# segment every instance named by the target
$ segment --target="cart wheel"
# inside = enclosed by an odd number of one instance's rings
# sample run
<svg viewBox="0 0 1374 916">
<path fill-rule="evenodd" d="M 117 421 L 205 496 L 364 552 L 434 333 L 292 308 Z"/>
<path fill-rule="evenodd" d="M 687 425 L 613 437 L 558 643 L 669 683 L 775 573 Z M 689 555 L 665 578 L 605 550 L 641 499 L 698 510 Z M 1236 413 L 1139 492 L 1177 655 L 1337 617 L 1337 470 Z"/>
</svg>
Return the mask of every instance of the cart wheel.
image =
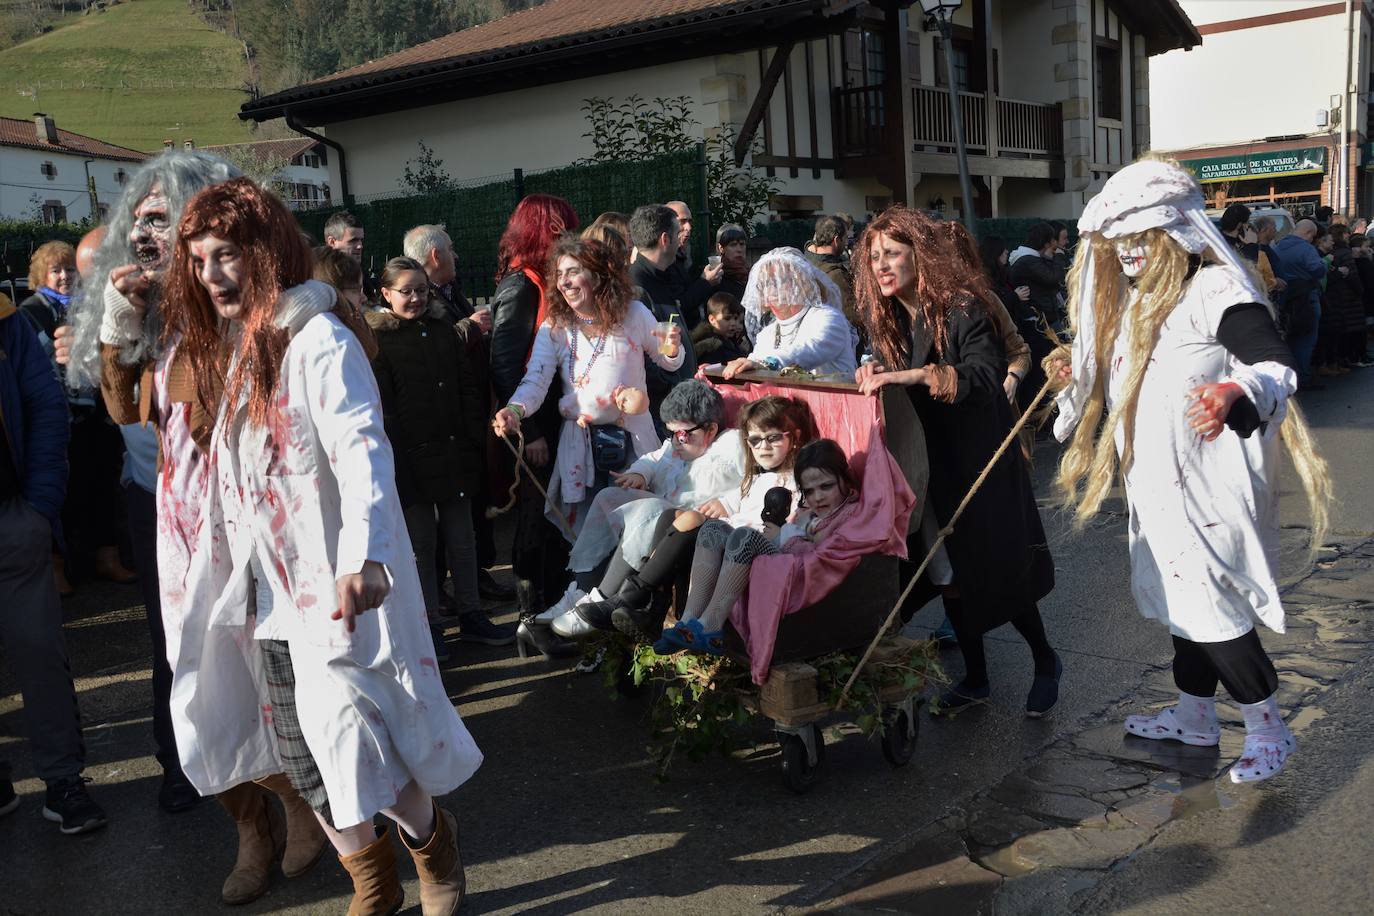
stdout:
<svg viewBox="0 0 1374 916">
<path fill-rule="evenodd" d="M 781 740 L 781 761 L 783 782 L 793 793 L 806 794 L 817 781 L 824 766 L 824 742 L 820 728 L 814 723 L 810 726 L 815 747 L 816 762 L 811 764 L 805 741 L 799 734 L 786 734 Z"/>
<path fill-rule="evenodd" d="M 911 710 L 901 707 L 893 707 L 885 717 L 885 728 L 881 743 L 883 756 L 894 767 L 904 767 L 913 757 L 917 743 L 919 728 L 919 718 L 911 716 Z"/>
</svg>

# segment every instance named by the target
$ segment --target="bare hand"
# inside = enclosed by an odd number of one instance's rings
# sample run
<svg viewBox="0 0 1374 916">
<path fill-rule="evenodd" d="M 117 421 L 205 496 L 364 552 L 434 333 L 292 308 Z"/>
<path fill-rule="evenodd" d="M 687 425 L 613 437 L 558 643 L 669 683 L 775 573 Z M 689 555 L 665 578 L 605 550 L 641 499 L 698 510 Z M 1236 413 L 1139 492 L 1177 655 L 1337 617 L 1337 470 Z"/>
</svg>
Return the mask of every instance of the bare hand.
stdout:
<svg viewBox="0 0 1374 916">
<path fill-rule="evenodd" d="M 548 464 L 550 460 L 550 451 L 546 439 L 542 437 L 531 442 L 526 443 L 524 449 L 524 459 L 531 467 L 542 467 Z"/>
<path fill-rule="evenodd" d="M 722 280 L 724 268 L 723 263 L 718 263 L 714 265 L 709 264 L 703 270 L 702 274 L 703 278 L 713 285 L 718 285 Z"/>
<path fill-rule="evenodd" d="M 927 374 L 924 367 L 894 372 L 875 372 L 859 382 L 860 392 L 866 395 L 875 395 L 883 388 L 889 385 L 905 385 L 922 384 L 926 382 Z"/>
<path fill-rule="evenodd" d="M 725 365 L 722 374 L 725 379 L 733 379 L 744 373 L 761 370 L 766 367 L 747 358 L 738 358 Z"/>
<path fill-rule="evenodd" d="M 696 511 L 710 519 L 723 519 L 729 517 L 729 512 L 719 499 L 713 499 L 697 507 Z"/>
<path fill-rule="evenodd" d="M 331 620 L 343 620 L 347 631 L 351 633 L 355 630 L 355 618 L 369 610 L 379 607 L 391 589 L 383 564 L 369 560 L 364 562 L 361 572 L 337 578 L 336 585 L 338 608 L 331 615 Z"/>
<path fill-rule="evenodd" d="M 492 423 L 493 429 L 498 436 L 505 436 L 519 433 L 521 424 L 520 417 L 515 411 L 508 407 L 504 407 L 497 412 Z"/>
<path fill-rule="evenodd" d="M 781 528 L 777 525 L 771 522 L 764 522 L 762 526 L 762 534 L 771 541 L 775 541 L 781 533 Z"/>
<path fill-rule="evenodd" d="M 1066 345 L 1057 349 L 1044 359 L 1042 364 L 1047 377 L 1059 383 L 1066 383 L 1071 380 L 1072 376 L 1071 348 Z"/>
<path fill-rule="evenodd" d="M 647 479 L 642 475 L 638 473 L 623 473 L 611 472 L 611 476 L 617 486 L 628 489 L 644 490 L 647 489 Z"/>
<path fill-rule="evenodd" d="M 1029 301 L 1031 294 L 1030 286 L 1022 285 L 1017 287 L 1016 287 L 1014 291 L 1020 301 L 1024 302 Z"/>
<path fill-rule="evenodd" d="M 60 366 L 69 364 L 72 341 L 72 327 L 68 325 L 59 325 L 54 332 L 54 359 Z"/>
<path fill-rule="evenodd" d="M 471 317 L 478 326 L 484 335 L 490 334 L 493 326 L 492 315 L 490 308 L 485 307 L 475 310 Z"/>
<path fill-rule="evenodd" d="M 1012 407 L 1016 405 L 1016 395 L 1020 380 L 1014 374 L 1008 373 L 1004 380 L 1003 387 L 1004 393 Z"/>
<path fill-rule="evenodd" d="M 1207 441 L 1214 441 L 1224 429 L 1226 418 L 1233 404 L 1244 395 L 1244 391 L 1235 383 L 1228 382 L 1203 385 L 1192 390 L 1188 396 L 1194 400 L 1186 413 L 1192 428 Z"/>
<path fill-rule="evenodd" d="M 132 264 L 114 268 L 110 273 L 110 281 L 118 292 L 125 297 L 139 314 L 140 318 L 147 309 L 147 297 L 152 282 L 139 265 Z"/>
</svg>

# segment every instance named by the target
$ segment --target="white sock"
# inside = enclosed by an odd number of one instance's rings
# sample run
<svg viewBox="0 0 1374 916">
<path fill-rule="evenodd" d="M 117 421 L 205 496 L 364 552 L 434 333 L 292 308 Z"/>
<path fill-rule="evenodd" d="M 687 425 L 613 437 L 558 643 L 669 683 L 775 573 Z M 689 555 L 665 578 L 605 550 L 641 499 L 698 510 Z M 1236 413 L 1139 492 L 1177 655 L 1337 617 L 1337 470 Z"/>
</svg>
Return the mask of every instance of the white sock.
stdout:
<svg viewBox="0 0 1374 916">
<path fill-rule="evenodd" d="M 1199 697 L 1180 691 L 1178 704 L 1175 708 L 1175 718 L 1181 727 L 1187 730 L 1202 733 L 1213 733 L 1219 731 L 1215 697 Z"/>
<path fill-rule="evenodd" d="M 1265 735 L 1284 739 L 1290 734 L 1276 700 L 1277 693 L 1256 704 L 1238 704 L 1243 716 L 1246 727 L 1247 735 Z"/>
</svg>

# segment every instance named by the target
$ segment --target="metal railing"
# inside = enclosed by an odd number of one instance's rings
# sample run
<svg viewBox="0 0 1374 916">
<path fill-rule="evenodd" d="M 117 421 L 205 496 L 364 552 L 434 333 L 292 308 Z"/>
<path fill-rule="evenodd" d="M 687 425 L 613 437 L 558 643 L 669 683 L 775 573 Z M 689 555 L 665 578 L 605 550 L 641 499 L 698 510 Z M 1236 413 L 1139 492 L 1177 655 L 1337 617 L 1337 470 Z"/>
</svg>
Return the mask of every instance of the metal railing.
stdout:
<svg viewBox="0 0 1374 916">
<path fill-rule="evenodd" d="M 1062 114 L 1058 103 L 1039 103 L 1008 99 L 990 94 L 960 91 L 958 95 L 963 117 L 966 148 L 987 155 L 1012 154 L 1033 158 L 1057 159 L 1063 156 Z M 913 84 L 911 88 L 913 105 L 913 140 L 916 145 L 954 149 L 955 141 L 947 88 Z M 989 102 L 996 117 L 995 125 L 989 121 Z M 990 132 L 995 130 L 995 136 L 990 144 Z"/>
</svg>

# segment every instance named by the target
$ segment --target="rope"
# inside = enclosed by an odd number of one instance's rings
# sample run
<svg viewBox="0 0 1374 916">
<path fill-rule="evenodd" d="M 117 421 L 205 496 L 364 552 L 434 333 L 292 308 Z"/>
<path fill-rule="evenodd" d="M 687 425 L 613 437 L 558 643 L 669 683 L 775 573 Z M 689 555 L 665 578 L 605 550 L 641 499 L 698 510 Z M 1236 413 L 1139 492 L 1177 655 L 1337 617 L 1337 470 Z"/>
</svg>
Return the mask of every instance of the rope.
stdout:
<svg viewBox="0 0 1374 916">
<path fill-rule="evenodd" d="M 544 498 L 544 505 L 552 511 L 557 520 L 563 528 L 566 537 L 571 541 L 576 541 L 576 534 L 572 526 L 557 506 L 553 504 L 546 490 L 533 471 L 525 462 L 523 458 L 523 436 L 520 432 L 516 434 L 520 442 L 519 447 L 511 443 L 507 436 L 497 436 L 512 452 L 519 468 L 524 470 L 529 479 Z M 496 513 L 507 511 L 514 505 L 516 489 L 518 485 L 518 474 L 517 481 L 512 485 L 510 502 Z"/>
<path fill-rule="evenodd" d="M 490 506 L 485 511 L 486 518 L 493 519 L 511 510 L 517 502 L 520 479 L 518 471 L 513 476 L 509 489 L 507 502 L 500 507 Z M 514 449 L 518 457 L 523 454 L 524 442 L 523 433 L 520 429 L 515 432 L 517 443 Z M 503 441 L 509 441 L 502 437 Z"/>
<path fill-rule="evenodd" d="M 1020 432 L 1051 388 L 1053 381 L 1052 377 L 1047 380 L 1033 400 L 1022 413 L 990 460 L 964 497 L 947 523 L 939 532 L 934 543 L 860 659 L 844 686 L 835 707 L 836 711 L 843 707 L 850 690 L 882 639 L 892 625 L 905 601 L 948 536 L 953 532 L 955 524 L 1008 448 L 1017 438 Z"/>
</svg>

